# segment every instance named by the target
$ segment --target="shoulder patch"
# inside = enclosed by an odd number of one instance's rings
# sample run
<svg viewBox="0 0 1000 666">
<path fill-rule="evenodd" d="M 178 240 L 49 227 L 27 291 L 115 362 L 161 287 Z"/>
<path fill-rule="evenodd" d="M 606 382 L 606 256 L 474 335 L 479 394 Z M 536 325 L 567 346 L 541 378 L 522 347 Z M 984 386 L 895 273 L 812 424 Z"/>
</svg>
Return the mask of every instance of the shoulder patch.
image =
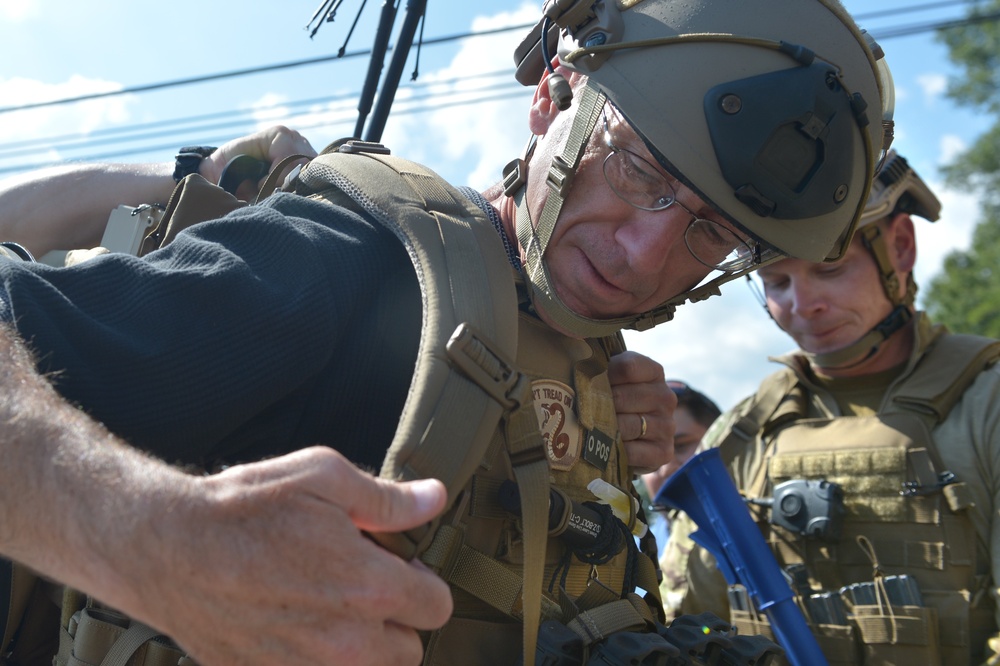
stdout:
<svg viewBox="0 0 1000 666">
<path fill-rule="evenodd" d="M 575 410 L 575 392 L 568 386 L 555 380 L 536 380 L 532 384 L 534 403 L 546 454 L 552 469 L 568 471 L 579 460 L 582 444 L 582 432 Z"/>
</svg>

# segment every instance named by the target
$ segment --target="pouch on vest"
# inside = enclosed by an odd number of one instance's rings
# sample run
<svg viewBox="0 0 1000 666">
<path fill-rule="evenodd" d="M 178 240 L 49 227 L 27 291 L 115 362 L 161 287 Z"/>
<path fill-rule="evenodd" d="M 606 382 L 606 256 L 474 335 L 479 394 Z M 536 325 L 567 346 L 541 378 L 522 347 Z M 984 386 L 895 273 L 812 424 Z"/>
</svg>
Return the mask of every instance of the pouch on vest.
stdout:
<svg viewBox="0 0 1000 666">
<path fill-rule="evenodd" d="M 171 242 L 181 230 L 202 222 L 219 218 L 248 204 L 240 200 L 222 188 L 214 185 L 198 174 L 190 174 L 180 181 L 170 196 L 162 217 L 157 225 L 147 233 L 138 251 L 138 256 L 143 256 Z"/>
</svg>

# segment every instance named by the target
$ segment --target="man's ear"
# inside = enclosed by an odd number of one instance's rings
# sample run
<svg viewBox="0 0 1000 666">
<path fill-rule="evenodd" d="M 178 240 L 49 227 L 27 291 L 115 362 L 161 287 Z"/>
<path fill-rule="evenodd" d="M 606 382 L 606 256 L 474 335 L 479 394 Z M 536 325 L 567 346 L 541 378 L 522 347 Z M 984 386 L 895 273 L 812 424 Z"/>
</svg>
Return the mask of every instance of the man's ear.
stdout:
<svg viewBox="0 0 1000 666">
<path fill-rule="evenodd" d="M 531 133 L 537 136 L 544 136 L 560 112 L 553 101 L 549 89 L 549 79 L 552 73 L 546 68 L 541 79 L 537 85 L 529 111 L 529 117 L 528 122 Z M 556 70 L 569 81 L 570 85 L 575 89 L 582 80 L 582 75 L 554 63 Z"/>
<path fill-rule="evenodd" d="M 912 273 L 916 260 L 916 243 L 914 225 L 911 216 L 905 213 L 897 213 L 890 222 L 891 234 L 890 241 L 891 259 L 897 272 Z"/>
</svg>

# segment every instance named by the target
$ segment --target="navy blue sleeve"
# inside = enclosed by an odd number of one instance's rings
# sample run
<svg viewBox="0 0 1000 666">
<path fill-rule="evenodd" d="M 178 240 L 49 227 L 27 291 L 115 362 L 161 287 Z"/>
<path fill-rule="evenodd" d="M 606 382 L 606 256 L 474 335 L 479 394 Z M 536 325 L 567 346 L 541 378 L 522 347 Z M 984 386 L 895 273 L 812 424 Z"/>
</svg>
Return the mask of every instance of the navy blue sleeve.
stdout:
<svg viewBox="0 0 1000 666">
<path fill-rule="evenodd" d="M 104 255 L 69 269 L 0 261 L 1 308 L 38 355 L 40 371 L 52 374 L 57 390 L 132 443 L 172 460 L 196 462 L 254 458 L 317 443 L 330 443 L 364 464 L 377 465 L 392 434 L 412 372 L 420 324 L 419 290 L 407 256 L 390 232 L 342 209 L 288 195 L 275 197 L 269 205 L 244 208 L 220 220 L 202 223 L 179 235 L 171 245 L 142 259 L 118 254 Z M 381 415 L 377 424 L 359 416 L 360 406 Z"/>
</svg>

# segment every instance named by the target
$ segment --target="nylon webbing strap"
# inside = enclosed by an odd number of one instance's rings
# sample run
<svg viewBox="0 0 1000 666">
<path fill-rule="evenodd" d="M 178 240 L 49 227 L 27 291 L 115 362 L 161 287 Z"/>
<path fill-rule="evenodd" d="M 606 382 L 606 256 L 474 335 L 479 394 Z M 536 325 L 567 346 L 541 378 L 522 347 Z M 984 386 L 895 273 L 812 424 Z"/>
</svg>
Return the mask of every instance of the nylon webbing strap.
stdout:
<svg viewBox="0 0 1000 666">
<path fill-rule="evenodd" d="M 420 558 L 430 568 L 440 571 L 443 577 L 499 611 L 512 617 L 522 618 L 521 595 L 523 584 L 522 577 L 496 560 L 464 544 L 462 530 L 444 524 L 438 530 L 430 546 Z M 563 612 L 559 605 L 542 594 L 541 615 L 544 619 L 561 619 Z"/>
<path fill-rule="evenodd" d="M 525 256 L 524 266 L 534 302 L 540 300 L 546 304 L 545 311 L 560 326 L 579 335 L 597 338 L 613 334 L 634 323 L 636 317 L 597 320 L 579 316 L 562 304 L 553 289 L 548 271 L 542 259 L 554 229 L 566 192 L 603 109 L 607 97 L 587 84 L 580 92 L 577 112 L 573 119 L 569 135 L 563 148 L 563 153 L 554 159 L 547 178 L 551 190 L 539 218 L 537 225 L 533 225 L 528 209 L 523 185 L 512 195 L 517 207 L 516 232 Z"/>
<path fill-rule="evenodd" d="M 125 666 L 135 653 L 143 644 L 152 639 L 164 635 L 159 631 L 139 622 L 132 620 L 127 630 L 118 638 L 102 661 L 100 666 Z"/>
<path fill-rule="evenodd" d="M 549 467 L 529 386 L 521 404 L 509 414 L 506 426 L 509 455 L 520 495 L 523 547 L 523 584 L 522 595 L 523 621 L 523 646 L 525 666 L 534 666 L 538 632 L 541 619 L 541 603 L 548 529 L 549 477 Z"/>
<path fill-rule="evenodd" d="M 569 136 L 564 144 L 562 154 L 551 165 L 546 181 L 551 191 L 542 210 L 538 224 L 534 231 L 537 237 L 537 243 L 533 244 L 539 259 L 547 247 L 555 228 L 555 224 L 564 200 L 586 147 L 590 140 L 607 98 L 595 88 L 586 85 L 580 93 L 579 109 L 574 117 Z M 534 265 L 542 265 L 539 261 Z"/>
<path fill-rule="evenodd" d="M 758 390 L 751 406 L 744 415 L 734 420 L 718 446 L 724 461 L 728 464 L 731 460 L 732 454 L 729 449 L 735 447 L 734 451 L 742 450 L 749 442 L 754 440 L 761 431 L 764 425 L 782 402 L 796 382 L 794 374 L 783 370 L 766 378 Z"/>
<path fill-rule="evenodd" d="M 589 645 L 602 640 L 612 633 L 629 630 L 640 630 L 654 623 L 654 619 L 647 605 L 634 594 L 630 594 L 627 598 L 618 600 L 581 613 L 567 625 L 572 630 L 584 639 L 585 644 Z"/>
<path fill-rule="evenodd" d="M 501 241 L 483 213 L 434 173 L 420 165 L 383 155 L 354 155 L 332 154 L 319 156 L 300 175 L 300 181 L 322 193 L 323 180 L 329 181 L 401 238 L 409 252 L 421 286 L 425 316 L 414 379 L 397 431 L 380 476 L 395 479 L 435 477 L 447 484 L 450 503 L 469 480 L 486 451 L 503 410 L 513 405 L 506 423 L 510 456 L 522 497 L 522 522 L 525 561 L 521 598 L 525 666 L 533 666 L 539 625 L 547 530 L 548 468 L 532 400 L 529 382 L 513 372 L 508 388 L 512 394 L 499 403 L 495 393 L 454 369 L 446 355 L 448 337 L 466 322 L 510 359 L 516 358 L 517 338 L 516 295 Z M 428 529 L 410 535 L 414 548 L 403 555 L 419 554 L 423 537 L 432 531 Z M 409 188 L 399 188 L 400 175 Z M 341 171 L 349 166 L 350 178 Z"/>
<path fill-rule="evenodd" d="M 883 289 L 893 305 L 910 305 L 899 294 L 899 279 L 896 274 L 889 256 L 888 249 L 882 235 L 880 227 L 876 224 L 871 224 L 859 229 L 863 243 L 873 255 L 878 268 Z"/>
<path fill-rule="evenodd" d="M 898 406 L 919 412 L 932 414 L 938 423 L 943 420 L 965 391 L 984 369 L 995 363 L 1000 356 L 1000 342 L 988 338 L 970 335 L 949 334 L 938 337 L 929 353 L 922 360 L 893 401 Z"/>
</svg>

